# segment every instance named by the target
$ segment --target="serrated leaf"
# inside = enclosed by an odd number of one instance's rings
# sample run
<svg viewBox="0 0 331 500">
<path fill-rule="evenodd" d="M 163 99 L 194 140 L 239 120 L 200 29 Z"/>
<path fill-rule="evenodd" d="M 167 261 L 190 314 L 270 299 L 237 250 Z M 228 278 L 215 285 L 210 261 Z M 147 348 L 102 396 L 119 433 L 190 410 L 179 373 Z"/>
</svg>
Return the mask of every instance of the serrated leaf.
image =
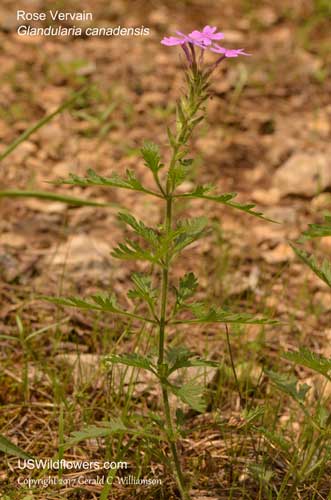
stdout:
<svg viewBox="0 0 331 500">
<path fill-rule="evenodd" d="M 161 162 L 161 158 L 159 149 L 157 145 L 151 142 L 146 141 L 141 149 L 141 153 L 145 161 L 145 165 L 154 173 L 156 173 L 164 166 Z"/>
<path fill-rule="evenodd" d="M 6 454 L 6 455 L 10 455 L 15 456 L 22 459 L 31 459 L 32 457 L 31 455 L 27 453 L 22 449 L 17 446 L 4 436 L 0 433 L 0 451 Z"/>
<path fill-rule="evenodd" d="M 78 297 L 57 297 L 41 296 L 40 298 L 49 302 L 59 305 L 70 307 L 74 307 L 86 310 L 92 310 L 99 311 L 121 315 L 145 321 L 151 323 L 156 323 L 153 319 L 142 317 L 134 313 L 129 312 L 121 309 L 116 305 L 116 300 L 114 296 L 110 296 L 105 294 L 96 294 L 91 296 L 89 300 L 85 300 Z"/>
<path fill-rule="evenodd" d="M 76 431 L 71 433 L 70 439 L 64 443 L 66 448 L 70 447 L 88 439 L 94 439 L 104 437 L 120 432 L 125 432 L 127 429 L 123 422 L 119 419 L 114 419 L 114 420 L 104 423 L 100 427 L 93 425 L 87 427 L 80 431 Z"/>
<path fill-rule="evenodd" d="M 60 184 L 76 185 L 84 187 L 89 186 L 101 186 L 114 187 L 137 191 L 143 192 L 149 194 L 159 197 L 161 197 L 159 194 L 144 187 L 138 179 L 132 170 L 126 170 L 126 177 L 122 177 L 115 173 L 108 177 L 98 175 L 93 169 L 89 169 L 85 178 L 71 173 L 67 179 L 61 178 L 54 183 L 58 185 Z"/>
<path fill-rule="evenodd" d="M 185 219 L 179 222 L 176 229 L 172 232 L 171 236 L 173 241 L 173 245 L 172 250 L 173 254 L 176 254 L 195 241 L 199 239 L 204 235 L 206 227 L 208 223 L 208 219 L 205 217 L 196 217 L 198 218 Z"/>
<path fill-rule="evenodd" d="M 89 310 L 98 310 L 110 312 L 117 312 L 116 302 L 114 296 L 108 296 L 99 294 L 91 296 L 92 302 L 84 300 L 79 297 L 75 297 L 71 296 L 66 298 L 58 297 L 52 297 L 42 296 L 43 299 L 56 304 L 66 306 Z"/>
<path fill-rule="evenodd" d="M 159 235 L 154 229 L 147 226 L 141 221 L 138 221 L 135 217 L 128 213 L 120 212 L 118 215 L 119 220 L 130 226 L 135 232 L 138 235 L 144 239 L 149 243 L 155 248 L 158 247 L 159 239 Z"/>
<path fill-rule="evenodd" d="M 308 229 L 304 232 L 303 233 L 303 239 L 306 240 L 316 238 L 331 236 L 331 216 L 326 214 L 325 219 L 325 224 L 310 224 L 308 225 Z"/>
<path fill-rule="evenodd" d="M 294 375 L 290 375 L 290 376 L 272 371 L 266 370 L 265 372 L 278 389 L 290 396 L 299 403 L 303 403 L 306 395 L 308 391 L 311 387 L 306 384 L 298 384 L 298 379 Z"/>
<path fill-rule="evenodd" d="M 197 358 L 196 354 L 184 347 L 175 347 L 170 349 L 166 352 L 166 356 L 169 364 L 168 373 L 169 375 L 177 370 L 181 368 L 194 367 L 204 367 L 219 368 L 220 363 L 214 361 L 208 360 L 201 358 Z"/>
<path fill-rule="evenodd" d="M 159 256 L 155 254 L 151 251 L 143 249 L 138 243 L 129 239 L 125 239 L 125 243 L 119 243 L 117 247 L 115 247 L 111 253 L 112 257 L 124 260 L 139 260 L 153 262 L 151 263 L 162 265 L 162 263 L 159 259 Z"/>
<path fill-rule="evenodd" d="M 248 203 L 244 204 L 233 201 L 233 200 L 237 195 L 237 193 L 227 193 L 220 195 L 208 195 L 205 193 L 210 192 L 211 188 L 208 184 L 207 186 L 198 186 L 194 191 L 187 193 L 181 194 L 177 194 L 176 197 L 183 198 L 199 198 L 208 200 L 223 204 L 232 208 L 242 211 L 259 218 L 271 222 L 276 222 L 262 215 L 262 213 L 254 210 L 255 206 L 254 204 Z"/>
<path fill-rule="evenodd" d="M 113 354 L 106 357 L 105 360 L 106 363 L 115 364 L 122 364 L 128 366 L 144 369 L 149 371 L 156 375 L 156 368 L 152 361 L 146 357 L 143 356 L 136 353 L 131 353 L 129 354 L 117 355 Z"/>
<path fill-rule="evenodd" d="M 178 160 L 174 166 L 169 170 L 168 175 L 168 179 L 170 183 L 171 189 L 171 190 L 175 190 L 178 186 L 182 184 L 186 178 L 190 170 L 190 166 L 186 162 L 182 160 Z"/>
<path fill-rule="evenodd" d="M 331 288 L 331 264 L 328 260 L 324 259 L 320 265 L 317 260 L 314 256 L 309 254 L 305 251 L 293 245 L 290 245 L 298 257 L 323 281 Z"/>
<path fill-rule="evenodd" d="M 193 304 L 185 304 L 185 308 L 191 311 L 195 317 L 194 319 L 180 320 L 174 320 L 171 324 L 179 324 L 184 323 L 189 324 L 208 323 L 251 324 L 270 325 L 274 325 L 278 323 L 278 321 L 263 317 L 257 317 L 248 313 L 233 313 L 223 309 L 214 307 L 208 307 L 203 303 L 198 302 Z"/>
<path fill-rule="evenodd" d="M 111 420 L 108 422 L 102 422 L 100 426 L 91 425 L 79 431 L 72 432 L 70 439 L 64 443 L 64 447 L 67 448 L 77 444 L 82 441 L 89 439 L 95 439 L 116 434 L 125 434 L 148 439 L 148 440 L 165 441 L 165 438 L 159 433 L 154 433 L 155 429 L 144 426 L 144 428 L 131 428 L 126 426 L 122 420 L 119 418 Z"/>
<path fill-rule="evenodd" d="M 289 352 L 282 353 L 282 357 L 292 362 L 306 367 L 312 370 L 330 378 L 328 374 L 331 369 L 331 359 L 328 359 L 323 356 L 316 353 L 306 348 L 300 348 L 299 351 Z"/>
<path fill-rule="evenodd" d="M 206 402 L 203 397 L 204 388 L 200 386 L 193 382 L 189 382 L 180 387 L 176 387 L 172 385 L 168 388 L 178 397 L 186 404 L 187 404 L 196 411 L 201 413 L 205 412 L 206 408 Z"/>
<path fill-rule="evenodd" d="M 197 289 L 198 285 L 198 281 L 196 277 L 193 272 L 189 272 L 184 275 L 179 281 L 179 288 L 175 288 L 176 296 L 175 312 L 179 311 L 185 301 L 192 297 L 195 293 Z"/>
<path fill-rule="evenodd" d="M 134 288 L 127 293 L 130 298 L 139 298 L 145 301 L 149 304 L 154 305 L 157 294 L 156 291 L 152 286 L 152 280 L 151 276 L 140 273 L 133 273 L 131 279 L 134 284 Z"/>
</svg>

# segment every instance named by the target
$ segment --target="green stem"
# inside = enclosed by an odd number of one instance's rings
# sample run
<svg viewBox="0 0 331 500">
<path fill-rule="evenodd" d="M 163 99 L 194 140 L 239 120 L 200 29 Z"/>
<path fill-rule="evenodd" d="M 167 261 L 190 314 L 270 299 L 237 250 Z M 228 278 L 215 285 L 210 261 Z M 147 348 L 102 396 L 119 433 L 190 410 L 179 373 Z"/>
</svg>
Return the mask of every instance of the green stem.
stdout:
<svg viewBox="0 0 331 500">
<path fill-rule="evenodd" d="M 169 402 L 168 393 L 167 387 L 163 386 L 162 389 L 163 400 L 165 411 L 166 422 L 167 426 L 169 443 L 175 467 L 177 483 L 180 494 L 183 500 L 190 500 L 190 497 L 186 489 L 185 482 L 181 467 L 177 449 L 176 438 L 175 433 L 173 427 L 171 414 Z"/>
<path fill-rule="evenodd" d="M 166 312 L 168 297 L 169 268 L 169 256 L 167 251 L 165 262 L 166 260 L 165 265 L 162 272 L 162 282 L 161 305 L 160 319 L 159 338 L 159 352 L 158 365 L 162 365 L 164 360 L 164 350 L 165 336 L 166 316 Z M 165 230 L 167 236 L 172 226 L 172 205 L 173 201 L 171 196 L 166 199 L 167 206 L 166 204 Z"/>
<path fill-rule="evenodd" d="M 168 383 L 168 366 L 164 361 L 166 328 L 170 320 L 167 316 L 167 309 L 169 281 L 169 269 L 171 257 L 170 252 L 170 248 L 168 248 L 164 260 L 162 275 L 160 306 L 158 360 L 158 375 L 162 388 L 162 393 L 166 424 L 166 431 L 175 469 L 175 475 L 182 500 L 189 500 L 190 496 L 187 490 L 179 458 L 177 446 L 177 439 L 172 419 L 169 402 Z M 172 150 L 172 156 L 169 165 L 166 185 L 163 189 L 158 178 L 155 174 L 155 180 L 166 203 L 164 229 L 166 240 L 169 241 L 169 236 L 172 229 L 172 212 L 176 186 L 172 183 L 170 174 L 172 172 L 180 158 L 180 154 L 188 141 L 195 125 L 192 121 L 200 108 L 204 100 L 203 96 L 204 90 L 201 85 L 201 77 L 196 73 L 194 73 L 194 79 L 189 85 L 189 91 L 187 100 L 185 103 L 185 113 L 180 106 L 178 112 L 180 125 L 177 126 L 177 132 L 173 142 L 170 138 Z"/>
<path fill-rule="evenodd" d="M 167 376 L 167 371 L 164 362 L 165 340 L 165 334 L 167 321 L 166 317 L 168 297 L 169 273 L 169 253 L 167 252 L 165 263 L 162 273 L 161 309 L 160 312 L 159 337 L 158 373 L 162 386 L 162 395 L 165 414 L 167 433 L 170 448 L 172 455 L 178 487 L 182 500 L 189 500 L 189 496 L 186 490 L 184 477 L 182 471 L 178 454 L 176 440 L 169 403 L 168 389 L 164 382 L 164 381 Z M 169 194 L 166 199 L 165 230 L 166 236 L 172 228 L 172 213 L 173 197 Z"/>
</svg>

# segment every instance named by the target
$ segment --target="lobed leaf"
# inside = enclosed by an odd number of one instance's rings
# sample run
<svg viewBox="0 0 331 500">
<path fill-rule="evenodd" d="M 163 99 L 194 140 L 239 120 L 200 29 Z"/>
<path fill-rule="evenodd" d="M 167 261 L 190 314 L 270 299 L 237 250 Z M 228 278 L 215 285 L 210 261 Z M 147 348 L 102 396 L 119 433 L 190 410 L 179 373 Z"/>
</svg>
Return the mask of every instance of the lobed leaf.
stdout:
<svg viewBox="0 0 331 500">
<path fill-rule="evenodd" d="M 191 381 L 180 387 L 176 387 L 172 385 L 169 386 L 170 390 L 179 398 L 186 404 L 196 411 L 201 413 L 205 412 L 206 408 L 206 402 L 203 396 L 204 388 Z"/>
<path fill-rule="evenodd" d="M 111 254 L 114 258 L 117 258 L 123 260 L 140 260 L 152 262 L 152 263 L 162 265 L 161 261 L 160 261 L 158 256 L 152 252 L 148 250 L 143 249 L 138 243 L 126 238 L 125 243 L 119 243 L 117 247 L 115 247 Z"/>
<path fill-rule="evenodd" d="M 306 348 L 300 348 L 299 351 L 287 352 L 282 354 L 282 357 L 295 363 L 304 366 L 329 378 L 329 372 L 331 369 L 331 359 L 328 359 L 323 356 L 316 353 Z"/>
<path fill-rule="evenodd" d="M 175 289 L 176 297 L 175 312 L 181 309 L 181 308 L 185 303 L 185 301 L 192 297 L 195 293 L 197 289 L 198 285 L 198 281 L 196 277 L 193 272 L 189 272 L 184 275 L 179 281 L 179 287 Z"/>
<path fill-rule="evenodd" d="M 70 297 L 66 298 L 58 297 L 52 297 L 42 296 L 43 299 L 56 304 L 66 306 L 72 307 L 76 307 L 81 309 L 94 310 L 100 310 L 114 313 L 118 311 L 117 307 L 115 306 L 116 302 L 114 296 L 105 296 L 100 294 L 91 296 L 92 302 L 87 301 L 78 297 Z"/>
<path fill-rule="evenodd" d="M 304 232 L 303 233 L 303 239 L 307 240 L 308 239 L 331 236 L 331 216 L 326 214 L 325 219 L 325 224 L 310 224 L 308 225 L 308 229 Z"/>
<path fill-rule="evenodd" d="M 196 217 L 198 218 L 185 219 L 179 222 L 176 229 L 171 233 L 171 237 L 173 241 L 172 251 L 174 255 L 178 253 L 193 242 L 201 238 L 205 234 L 205 230 L 209 220 L 205 217 Z"/>
<path fill-rule="evenodd" d="M 195 354 L 186 348 L 182 346 L 183 347 L 176 347 L 169 349 L 166 353 L 167 360 L 169 364 L 168 375 L 169 375 L 179 369 L 184 368 L 196 366 L 205 367 L 219 368 L 220 363 L 214 361 L 197 358 Z"/>
<path fill-rule="evenodd" d="M 159 242 L 159 235 L 154 229 L 147 226 L 141 221 L 136 220 L 135 217 L 128 213 L 120 212 L 117 217 L 123 222 L 131 227 L 135 232 L 138 235 L 144 239 L 154 247 L 157 247 Z"/>
<path fill-rule="evenodd" d="M 197 198 L 204 199 L 215 202 L 223 204 L 232 208 L 237 209 L 264 220 L 271 222 L 276 222 L 266 217 L 260 212 L 253 210 L 255 208 L 255 204 L 248 203 L 244 204 L 232 201 L 237 195 L 237 193 L 227 193 L 220 195 L 211 195 L 205 194 L 211 191 L 212 187 L 209 185 L 199 185 L 194 191 L 187 193 L 181 194 L 177 194 L 176 197 L 181 198 Z"/>
<path fill-rule="evenodd" d="M 116 301 L 115 297 L 103 294 L 95 294 L 90 297 L 90 300 L 85 300 L 78 297 L 71 297 L 65 298 L 61 297 L 57 297 L 41 296 L 42 299 L 55 304 L 69 307 L 73 307 L 86 310 L 92 310 L 99 311 L 116 314 L 138 319 L 144 321 L 151 323 L 155 323 L 155 321 L 149 318 L 146 318 L 138 315 L 121 309 L 116 305 Z"/>
<path fill-rule="evenodd" d="M 111 364 L 122 364 L 128 366 L 144 369 L 149 371 L 156 375 L 157 375 L 156 367 L 150 359 L 139 354 L 135 353 L 130 354 L 116 355 L 114 354 L 110 355 L 105 358 L 105 362 Z"/>
<path fill-rule="evenodd" d="M 152 280 L 151 276 L 140 273 L 133 273 L 131 278 L 135 287 L 127 293 L 130 298 L 139 298 L 151 305 L 155 304 L 155 300 L 157 295 L 157 290 L 152 287 Z"/>
<path fill-rule="evenodd" d="M 289 376 L 269 370 L 266 370 L 265 372 L 278 389 L 285 393 L 291 397 L 296 401 L 300 403 L 303 403 L 305 399 L 307 393 L 311 387 L 305 384 L 298 385 L 298 379 L 293 375 Z"/>
<path fill-rule="evenodd" d="M 192 304 L 186 304 L 185 308 L 191 311 L 195 317 L 194 319 L 180 320 L 175 320 L 170 323 L 175 324 L 188 324 L 211 323 L 223 323 L 246 324 L 275 325 L 279 323 L 277 321 L 264 317 L 259 318 L 247 313 L 233 313 L 223 309 L 214 307 L 208 307 L 203 303 L 199 302 Z"/>
<path fill-rule="evenodd" d="M 189 164 L 188 161 L 182 160 L 178 160 L 174 166 L 169 170 L 168 174 L 168 178 L 171 188 L 172 191 L 176 189 L 177 187 L 183 183 L 187 176 L 190 169 L 191 161 Z"/>
<path fill-rule="evenodd" d="M 290 245 L 298 257 L 323 281 L 331 288 L 331 264 L 329 260 L 324 259 L 320 265 L 315 257 L 309 254 L 305 251 L 293 245 Z"/>
<path fill-rule="evenodd" d="M 153 173 L 157 173 L 160 169 L 164 167 L 164 164 L 161 163 L 161 158 L 159 149 L 157 145 L 152 142 L 147 142 L 146 141 L 141 149 L 141 153 L 145 162 L 145 166 L 147 166 Z"/>
<path fill-rule="evenodd" d="M 94 439 L 104 437 L 121 432 L 125 432 L 127 429 L 123 422 L 119 419 L 115 419 L 105 423 L 100 427 L 93 425 L 89 426 L 80 431 L 75 431 L 71 433 L 71 438 L 65 443 L 65 448 L 68 448 L 79 443 L 88 439 Z"/>
<path fill-rule="evenodd" d="M 117 174 L 113 174 L 109 177 L 99 176 L 93 169 L 89 169 L 86 177 L 82 177 L 75 174 L 70 174 L 68 179 L 61 178 L 56 181 L 55 184 L 65 184 L 85 187 L 90 186 L 102 186 L 120 188 L 137 191 L 156 196 L 161 197 L 159 194 L 144 187 L 138 179 L 132 170 L 126 170 L 126 177 L 122 177 Z"/>
</svg>

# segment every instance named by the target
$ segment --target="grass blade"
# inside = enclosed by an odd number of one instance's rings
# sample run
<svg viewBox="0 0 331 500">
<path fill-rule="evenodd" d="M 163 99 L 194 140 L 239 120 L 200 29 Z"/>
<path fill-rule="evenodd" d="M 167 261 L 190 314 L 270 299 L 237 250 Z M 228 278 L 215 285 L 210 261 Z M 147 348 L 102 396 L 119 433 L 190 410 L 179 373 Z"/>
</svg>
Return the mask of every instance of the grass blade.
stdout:
<svg viewBox="0 0 331 500">
<path fill-rule="evenodd" d="M 72 95 L 73 96 L 59 106 L 56 110 L 49 114 L 44 117 L 32 126 L 26 130 L 5 149 L 3 153 L 0 154 L 0 161 L 4 160 L 10 153 L 16 149 L 20 144 L 26 140 L 35 132 L 49 122 L 55 117 L 71 106 L 78 98 L 85 94 L 89 87 L 85 87 L 77 92 Z"/>
<path fill-rule="evenodd" d="M 66 203 L 70 205 L 77 206 L 92 206 L 107 207 L 111 206 L 114 207 L 118 207 L 118 205 L 113 203 L 109 203 L 87 200 L 66 195 L 44 191 L 37 191 L 15 190 L 4 190 L 0 192 L 0 199 L 4 197 L 25 198 L 36 198 L 48 201 L 56 201 Z"/>
</svg>

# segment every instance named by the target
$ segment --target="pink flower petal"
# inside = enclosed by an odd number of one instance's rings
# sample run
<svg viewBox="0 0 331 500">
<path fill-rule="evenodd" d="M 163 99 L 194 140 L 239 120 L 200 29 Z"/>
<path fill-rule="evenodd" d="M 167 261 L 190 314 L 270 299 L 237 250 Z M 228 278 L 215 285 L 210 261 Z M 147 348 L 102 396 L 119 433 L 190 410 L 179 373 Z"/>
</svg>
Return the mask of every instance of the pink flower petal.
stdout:
<svg viewBox="0 0 331 500">
<path fill-rule="evenodd" d="M 171 46 L 180 45 L 184 44 L 186 40 L 182 38 L 172 37 L 165 37 L 161 40 L 161 44 L 168 46 Z"/>
<path fill-rule="evenodd" d="M 207 34 L 213 34 L 217 29 L 216 27 L 212 27 L 208 25 L 203 28 L 202 33 Z"/>
<path fill-rule="evenodd" d="M 247 53 L 246 52 L 245 54 L 244 49 L 227 49 L 223 47 L 216 45 L 214 45 L 214 46 L 210 48 L 210 50 L 216 53 L 223 54 L 228 58 L 232 58 L 237 57 L 241 55 L 248 56 L 252 55 Z"/>
</svg>

